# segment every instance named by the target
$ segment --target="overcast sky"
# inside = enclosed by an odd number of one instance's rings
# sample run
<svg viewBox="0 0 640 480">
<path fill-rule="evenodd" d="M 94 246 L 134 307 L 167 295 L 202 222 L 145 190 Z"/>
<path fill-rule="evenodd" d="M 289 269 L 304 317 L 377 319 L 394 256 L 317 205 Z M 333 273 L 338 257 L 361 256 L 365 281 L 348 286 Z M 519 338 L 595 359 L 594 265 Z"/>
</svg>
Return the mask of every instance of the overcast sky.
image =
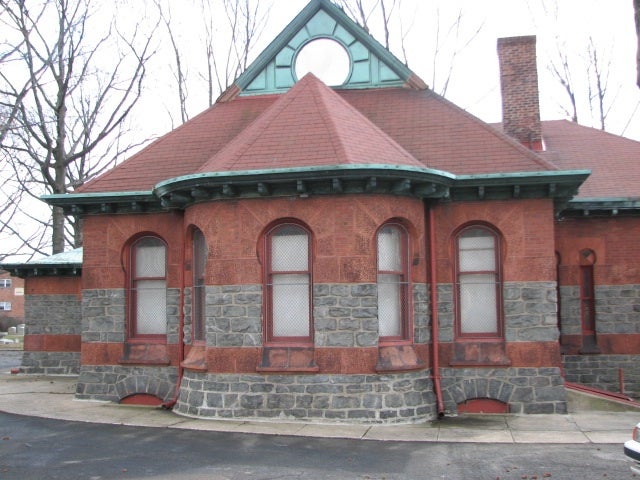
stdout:
<svg viewBox="0 0 640 480">
<path fill-rule="evenodd" d="M 603 62 L 611 62 L 607 96 L 610 107 L 607 131 L 640 140 L 640 91 L 635 84 L 635 53 L 636 42 L 632 0 L 481 0 L 401 0 L 401 10 L 395 12 L 395 27 L 399 26 L 398 15 L 407 34 L 404 44 L 410 68 L 438 91 L 454 51 L 459 50 L 454 62 L 447 98 L 485 121 L 492 122 L 500 121 L 501 113 L 498 61 L 496 51 L 497 38 L 526 35 L 536 35 L 538 40 L 538 65 L 540 81 L 541 111 L 543 119 L 563 119 L 563 110 L 557 105 L 566 100 L 559 83 L 551 77 L 548 67 L 550 59 L 555 57 L 558 46 L 569 54 L 576 92 L 579 99 L 579 122 L 593 127 L 588 105 L 588 90 L 586 84 L 586 61 L 589 38 L 593 38 Z M 273 0 L 268 22 L 256 54 L 307 4 L 307 0 Z M 442 51 L 435 73 L 442 78 L 433 82 L 433 63 L 438 27 Z M 448 32 L 459 12 L 463 12 L 459 37 Z M 382 42 L 382 31 L 377 27 L 381 23 L 373 17 L 369 20 L 372 34 Z M 392 35 L 391 51 L 402 59 L 402 53 L 399 46 L 397 29 Z M 464 46 L 472 38 L 471 44 Z"/>
</svg>

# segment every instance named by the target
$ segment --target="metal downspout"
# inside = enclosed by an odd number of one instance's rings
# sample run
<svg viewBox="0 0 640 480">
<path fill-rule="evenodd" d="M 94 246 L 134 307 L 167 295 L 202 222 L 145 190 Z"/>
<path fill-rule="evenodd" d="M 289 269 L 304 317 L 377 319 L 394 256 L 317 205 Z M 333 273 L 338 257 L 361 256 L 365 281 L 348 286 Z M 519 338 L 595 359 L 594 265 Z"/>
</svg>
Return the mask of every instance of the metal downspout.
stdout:
<svg viewBox="0 0 640 480">
<path fill-rule="evenodd" d="M 439 360 L 439 328 L 438 305 L 438 292 L 436 251 L 435 230 L 435 217 L 433 208 L 424 200 L 425 214 L 428 209 L 428 218 L 426 218 L 429 234 L 428 238 L 429 266 L 430 296 L 432 335 L 432 374 L 437 405 L 437 411 L 439 419 L 445 415 L 445 408 L 442 393 Z"/>
</svg>

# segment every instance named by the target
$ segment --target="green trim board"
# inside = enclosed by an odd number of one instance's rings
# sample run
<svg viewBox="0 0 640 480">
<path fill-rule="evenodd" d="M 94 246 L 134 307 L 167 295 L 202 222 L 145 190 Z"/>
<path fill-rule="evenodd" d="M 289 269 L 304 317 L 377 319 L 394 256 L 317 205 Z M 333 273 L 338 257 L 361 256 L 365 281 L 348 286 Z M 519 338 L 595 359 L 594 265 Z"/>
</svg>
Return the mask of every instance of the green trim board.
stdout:
<svg viewBox="0 0 640 480">
<path fill-rule="evenodd" d="M 345 81 L 339 88 L 364 88 L 395 87 L 409 84 L 415 88 L 426 89 L 426 84 L 405 65 L 380 44 L 361 27 L 348 17 L 343 11 L 328 0 L 311 0 L 307 5 L 235 81 L 228 91 L 239 89 L 239 95 L 250 95 L 283 92 L 291 88 L 298 79 L 295 72 L 296 59 L 303 48 L 312 41 L 323 38 L 332 40 L 343 46 L 349 57 L 349 72 Z M 224 93 L 221 98 L 227 97 Z"/>
<path fill-rule="evenodd" d="M 181 176 L 159 182 L 151 192 L 127 192 L 108 194 L 58 194 L 41 197 L 49 204 L 62 207 L 67 214 L 141 213 L 183 209 L 195 203 L 227 199 L 350 194 L 389 194 L 444 201 L 485 200 L 523 198 L 552 198 L 563 204 L 577 194 L 578 188 L 591 173 L 587 170 L 525 172 L 473 175 L 457 175 L 434 169 L 405 166 L 370 164 L 351 164 L 262 170 L 211 172 Z"/>
</svg>

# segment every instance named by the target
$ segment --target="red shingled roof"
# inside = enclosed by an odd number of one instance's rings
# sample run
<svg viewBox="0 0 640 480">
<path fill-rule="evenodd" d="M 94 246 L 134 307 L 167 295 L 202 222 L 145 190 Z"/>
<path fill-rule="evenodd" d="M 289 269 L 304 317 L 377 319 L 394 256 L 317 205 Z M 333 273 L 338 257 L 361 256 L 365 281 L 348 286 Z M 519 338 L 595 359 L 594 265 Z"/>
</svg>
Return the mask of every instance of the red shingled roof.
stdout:
<svg viewBox="0 0 640 480">
<path fill-rule="evenodd" d="M 197 172 L 208 172 L 282 168 L 327 165 L 364 164 L 384 164 L 423 167 L 423 165 L 336 93 L 312 74 L 308 74 L 284 94 L 260 116 L 227 145 L 204 164 Z"/>
<path fill-rule="evenodd" d="M 563 170 L 582 169 L 590 169 L 593 173 L 580 188 L 578 198 L 627 197 L 640 197 L 640 142 L 636 141 L 584 126 L 566 120 L 542 121 L 543 138 L 546 148 L 545 156 Z"/>
<path fill-rule="evenodd" d="M 554 165 L 431 91 L 403 88 L 389 88 L 333 91 L 313 77 L 303 79 L 285 94 L 237 97 L 230 101 L 218 103 L 201 114 L 153 143 L 109 172 L 78 189 L 80 193 L 147 191 L 163 180 L 204 171 L 245 170 L 355 163 L 389 164 L 427 167 L 459 174 L 544 171 L 557 169 Z"/>
</svg>

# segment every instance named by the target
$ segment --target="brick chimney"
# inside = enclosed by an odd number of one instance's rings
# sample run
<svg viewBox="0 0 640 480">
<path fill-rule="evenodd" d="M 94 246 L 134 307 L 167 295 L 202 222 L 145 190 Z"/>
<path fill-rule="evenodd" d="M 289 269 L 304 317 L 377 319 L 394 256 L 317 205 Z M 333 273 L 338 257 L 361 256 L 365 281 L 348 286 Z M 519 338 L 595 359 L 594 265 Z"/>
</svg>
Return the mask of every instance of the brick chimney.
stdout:
<svg viewBox="0 0 640 480">
<path fill-rule="evenodd" d="M 503 120 L 502 124 L 504 133 L 511 136 L 530 149 L 537 151 L 543 150 L 540 116 L 538 82 L 536 58 L 536 36 L 522 36 L 518 37 L 500 38 L 497 45 L 500 69 Z"/>
</svg>

